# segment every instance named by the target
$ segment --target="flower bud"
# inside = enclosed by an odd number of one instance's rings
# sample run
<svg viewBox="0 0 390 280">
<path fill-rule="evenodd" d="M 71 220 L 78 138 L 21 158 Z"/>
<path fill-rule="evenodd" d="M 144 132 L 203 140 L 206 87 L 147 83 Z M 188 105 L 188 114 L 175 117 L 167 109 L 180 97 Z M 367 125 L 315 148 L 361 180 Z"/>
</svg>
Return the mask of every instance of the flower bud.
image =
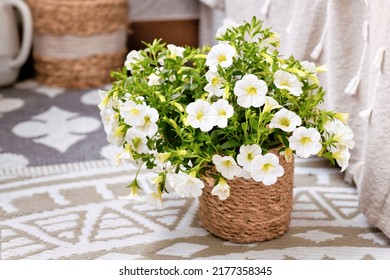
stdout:
<svg viewBox="0 0 390 280">
<path fill-rule="evenodd" d="M 336 113 L 334 116 L 335 118 L 339 120 L 344 124 L 346 125 L 348 121 L 349 115 L 348 113 Z"/>
</svg>

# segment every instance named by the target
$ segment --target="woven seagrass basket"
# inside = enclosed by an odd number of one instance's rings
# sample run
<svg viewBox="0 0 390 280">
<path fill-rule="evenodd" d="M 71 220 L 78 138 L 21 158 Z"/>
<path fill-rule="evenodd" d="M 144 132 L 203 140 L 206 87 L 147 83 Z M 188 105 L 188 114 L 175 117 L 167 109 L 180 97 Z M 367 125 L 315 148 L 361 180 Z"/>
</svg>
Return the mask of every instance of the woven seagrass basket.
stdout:
<svg viewBox="0 0 390 280">
<path fill-rule="evenodd" d="M 109 72 L 123 66 L 124 59 L 127 52 L 126 46 L 128 33 L 128 11 L 129 7 L 128 0 L 26 0 L 32 13 L 34 30 L 33 56 L 36 79 L 43 84 L 67 88 L 82 88 L 99 87 L 112 81 Z"/>
<path fill-rule="evenodd" d="M 199 216 L 204 228 L 214 235 L 228 241 L 239 243 L 249 243 L 270 240 L 278 237 L 284 234 L 288 229 L 291 217 L 292 205 L 294 166 L 294 161 L 286 162 L 283 156 L 278 155 L 281 164 L 285 171 L 285 173 L 274 185 L 266 186 L 251 179 L 236 178 L 228 181 L 230 188 L 230 197 L 222 202 L 218 197 L 211 194 L 214 182 L 211 177 L 204 179 L 205 185 L 203 193 L 199 199 Z"/>
</svg>

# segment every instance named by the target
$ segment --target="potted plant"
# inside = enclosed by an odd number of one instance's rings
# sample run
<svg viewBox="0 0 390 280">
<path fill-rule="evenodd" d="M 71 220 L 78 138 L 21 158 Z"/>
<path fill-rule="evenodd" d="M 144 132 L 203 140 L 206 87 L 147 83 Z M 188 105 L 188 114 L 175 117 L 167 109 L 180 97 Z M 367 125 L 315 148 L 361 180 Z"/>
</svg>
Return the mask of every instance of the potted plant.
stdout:
<svg viewBox="0 0 390 280">
<path fill-rule="evenodd" d="M 251 21 L 219 31 L 217 38 L 220 43 L 212 47 L 195 48 L 166 45 L 157 39 L 142 50 L 129 52 L 122 72 L 113 72 L 115 80 L 110 91 L 100 91 L 102 100 L 99 106 L 108 141 L 124 149 L 115 157 L 118 164 L 124 160 L 132 163 L 140 170 L 144 167 L 153 171 L 149 186 L 141 185 L 137 179 L 138 173 L 129 185 L 130 193 L 129 198 L 142 199 L 162 208 L 164 194 L 174 192 L 183 197 L 200 197 L 200 219 L 207 230 L 221 238 L 237 242 L 250 242 L 275 238 L 287 230 L 290 218 L 292 196 L 294 156 L 305 158 L 314 155 L 326 158 L 333 164 L 337 163 L 343 171 L 348 165 L 349 151 L 354 145 L 352 130 L 345 123 L 349 115 L 323 109 L 324 92 L 317 78 L 318 68 L 312 63 L 297 60 L 293 57 L 283 58 L 278 51 L 279 42 L 277 34 L 264 27 L 262 22 L 254 17 Z"/>
</svg>

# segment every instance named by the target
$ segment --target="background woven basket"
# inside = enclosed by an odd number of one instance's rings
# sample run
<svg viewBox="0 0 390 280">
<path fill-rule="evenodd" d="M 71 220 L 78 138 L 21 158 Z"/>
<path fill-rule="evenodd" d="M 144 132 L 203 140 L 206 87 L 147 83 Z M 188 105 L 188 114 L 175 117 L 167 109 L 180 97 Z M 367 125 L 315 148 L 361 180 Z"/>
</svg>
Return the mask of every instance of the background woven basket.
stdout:
<svg viewBox="0 0 390 280">
<path fill-rule="evenodd" d="M 216 236 L 229 241 L 239 243 L 248 243 L 273 239 L 283 235 L 289 227 L 292 208 L 292 196 L 294 169 L 294 162 L 286 162 L 283 156 L 279 156 L 279 160 L 285 171 L 284 176 L 280 177 L 274 185 L 266 186 L 251 179 L 236 178 L 227 182 L 231 186 L 230 197 L 222 202 L 217 196 L 210 195 L 213 187 L 213 180 L 211 177 L 204 180 L 205 184 L 202 195 L 199 199 L 199 217 L 204 227 L 211 233 Z"/>
<path fill-rule="evenodd" d="M 44 84 L 68 88 L 83 88 L 98 87 L 111 82 L 110 71 L 123 66 L 125 56 L 127 52 L 126 44 L 128 25 L 128 0 L 26 0 L 32 12 L 34 29 L 34 46 L 33 56 L 36 79 Z M 113 47 L 113 42 L 106 42 L 111 44 L 111 49 L 107 52 L 104 40 L 96 36 L 111 34 L 117 36 L 112 38 L 118 38 L 117 45 Z M 80 52 L 77 47 L 88 46 L 86 51 Z M 64 41 L 75 40 L 75 44 L 62 44 Z M 77 41 L 87 43 L 77 45 Z M 103 44 L 94 44 L 100 40 Z M 57 47 L 54 49 L 50 49 L 52 45 Z"/>
</svg>

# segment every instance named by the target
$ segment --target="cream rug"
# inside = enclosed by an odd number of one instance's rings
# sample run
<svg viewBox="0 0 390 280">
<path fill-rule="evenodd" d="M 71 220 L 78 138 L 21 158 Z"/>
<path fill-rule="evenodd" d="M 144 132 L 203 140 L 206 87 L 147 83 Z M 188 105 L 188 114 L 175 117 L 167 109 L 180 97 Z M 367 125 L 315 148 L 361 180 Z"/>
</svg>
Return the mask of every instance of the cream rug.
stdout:
<svg viewBox="0 0 390 280">
<path fill-rule="evenodd" d="M 245 245 L 235 244 L 221 240 L 211 235 L 199 225 L 197 214 L 198 200 L 175 197 L 165 201 L 165 209 L 157 210 L 146 205 L 118 199 L 119 195 L 125 195 L 127 190 L 124 186 L 130 181 L 131 173 L 127 167 L 115 168 L 106 162 L 90 165 L 80 165 L 81 171 L 72 171 L 68 165 L 67 172 L 61 172 L 61 168 L 47 168 L 43 171 L 50 175 L 34 174 L 34 170 L 25 170 L 24 175 L 3 177 L 0 181 L 1 259 L 257 259 L 390 259 L 390 241 L 378 230 L 368 225 L 365 218 L 359 211 L 356 189 L 345 183 L 338 169 L 324 166 L 322 160 L 297 160 L 295 175 L 294 204 L 290 229 L 284 236 L 270 241 Z"/>
</svg>

